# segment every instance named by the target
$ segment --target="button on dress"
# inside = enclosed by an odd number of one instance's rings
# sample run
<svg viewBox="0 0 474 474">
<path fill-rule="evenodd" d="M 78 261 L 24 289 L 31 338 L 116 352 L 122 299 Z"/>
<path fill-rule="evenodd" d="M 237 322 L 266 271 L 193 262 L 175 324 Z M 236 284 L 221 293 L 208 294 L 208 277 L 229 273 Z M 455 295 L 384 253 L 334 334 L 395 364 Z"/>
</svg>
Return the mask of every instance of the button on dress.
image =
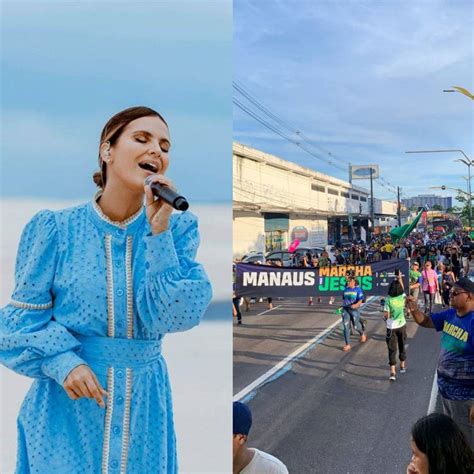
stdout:
<svg viewBox="0 0 474 474">
<path fill-rule="evenodd" d="M 171 215 L 169 230 L 153 236 L 143 208 L 124 222 L 112 222 L 102 212 L 94 197 L 92 202 L 55 212 L 45 210 L 35 215 L 23 231 L 16 261 L 16 283 L 11 302 L 0 310 L 0 362 L 12 370 L 35 379 L 21 407 L 18 422 L 17 473 L 51 474 L 118 473 L 177 473 L 176 447 L 170 386 L 166 365 L 161 353 L 161 343 L 166 333 L 188 330 L 199 323 L 211 299 L 211 286 L 203 267 L 194 261 L 199 242 L 197 218 L 188 212 Z M 92 399 L 70 400 L 62 385 L 70 371 L 81 364 L 89 365 L 109 395 L 104 410 Z"/>
</svg>

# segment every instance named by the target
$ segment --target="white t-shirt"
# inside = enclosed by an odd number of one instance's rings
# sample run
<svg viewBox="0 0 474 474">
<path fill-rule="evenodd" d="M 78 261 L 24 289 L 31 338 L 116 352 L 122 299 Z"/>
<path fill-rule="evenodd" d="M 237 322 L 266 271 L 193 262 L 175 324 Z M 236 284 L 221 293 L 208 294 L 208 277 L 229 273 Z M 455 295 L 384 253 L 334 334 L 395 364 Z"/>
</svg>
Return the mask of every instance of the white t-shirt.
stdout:
<svg viewBox="0 0 474 474">
<path fill-rule="evenodd" d="M 240 474 L 288 474 L 288 470 L 284 464 L 279 460 L 275 457 L 269 454 L 254 448 L 249 448 L 254 452 L 254 456 L 248 465 L 244 469 L 240 471 Z"/>
</svg>

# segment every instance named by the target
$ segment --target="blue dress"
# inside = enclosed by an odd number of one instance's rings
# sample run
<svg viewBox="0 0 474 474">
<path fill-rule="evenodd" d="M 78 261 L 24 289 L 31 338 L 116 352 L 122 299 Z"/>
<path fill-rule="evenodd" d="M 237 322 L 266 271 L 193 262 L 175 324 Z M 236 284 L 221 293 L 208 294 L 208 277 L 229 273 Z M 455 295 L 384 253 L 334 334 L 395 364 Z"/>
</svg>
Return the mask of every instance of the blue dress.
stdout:
<svg viewBox="0 0 474 474">
<path fill-rule="evenodd" d="M 11 302 L 0 310 L 0 362 L 12 370 L 35 379 L 22 405 L 18 419 L 18 445 L 17 472 L 41 474 L 62 473 L 177 473 L 176 448 L 170 387 L 166 365 L 161 353 L 161 342 L 166 333 L 188 330 L 199 323 L 211 298 L 211 285 L 202 266 L 194 261 L 199 242 L 196 218 L 189 212 L 171 215 L 169 230 L 152 236 L 144 208 L 124 222 L 112 222 L 102 212 L 94 198 L 92 202 L 56 212 L 45 210 L 35 215 L 23 231 L 16 261 L 16 283 Z M 80 364 L 88 364 L 109 394 L 104 410 L 93 399 L 83 398 L 73 401 L 68 396 L 62 385 L 69 372 Z"/>
</svg>

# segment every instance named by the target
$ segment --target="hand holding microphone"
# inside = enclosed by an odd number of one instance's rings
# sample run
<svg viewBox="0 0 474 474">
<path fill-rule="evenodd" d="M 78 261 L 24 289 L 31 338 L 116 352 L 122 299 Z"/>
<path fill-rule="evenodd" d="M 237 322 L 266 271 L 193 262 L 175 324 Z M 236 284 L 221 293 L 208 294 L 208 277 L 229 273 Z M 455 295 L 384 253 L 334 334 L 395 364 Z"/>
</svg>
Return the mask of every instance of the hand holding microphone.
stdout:
<svg viewBox="0 0 474 474">
<path fill-rule="evenodd" d="M 147 177 L 144 183 L 146 199 L 146 210 L 147 218 L 150 224 L 153 235 L 160 234 L 168 229 L 169 221 L 173 208 L 184 211 L 190 206 L 184 197 L 178 194 L 175 190 L 172 182 L 162 175 L 155 174 Z M 159 199 L 155 200 L 156 195 Z"/>
<path fill-rule="evenodd" d="M 154 175 L 148 176 L 145 180 L 145 187 L 146 185 L 150 186 L 153 195 L 163 200 L 167 203 L 171 205 L 175 209 L 181 211 L 186 211 L 189 207 L 187 200 L 170 186 L 171 182 L 167 185 L 164 180 L 158 181 L 154 181 Z"/>
</svg>

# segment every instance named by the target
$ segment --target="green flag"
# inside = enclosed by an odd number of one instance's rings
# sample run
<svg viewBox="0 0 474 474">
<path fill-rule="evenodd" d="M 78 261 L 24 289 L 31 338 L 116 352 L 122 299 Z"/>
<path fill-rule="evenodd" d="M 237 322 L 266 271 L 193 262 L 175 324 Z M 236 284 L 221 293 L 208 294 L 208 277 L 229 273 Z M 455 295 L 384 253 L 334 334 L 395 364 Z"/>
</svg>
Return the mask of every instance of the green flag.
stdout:
<svg viewBox="0 0 474 474">
<path fill-rule="evenodd" d="M 390 233 L 393 241 L 396 242 L 401 239 L 407 237 L 417 225 L 425 209 L 422 209 L 416 217 L 413 222 L 404 225 L 400 227 L 396 227 L 391 230 Z"/>
</svg>

